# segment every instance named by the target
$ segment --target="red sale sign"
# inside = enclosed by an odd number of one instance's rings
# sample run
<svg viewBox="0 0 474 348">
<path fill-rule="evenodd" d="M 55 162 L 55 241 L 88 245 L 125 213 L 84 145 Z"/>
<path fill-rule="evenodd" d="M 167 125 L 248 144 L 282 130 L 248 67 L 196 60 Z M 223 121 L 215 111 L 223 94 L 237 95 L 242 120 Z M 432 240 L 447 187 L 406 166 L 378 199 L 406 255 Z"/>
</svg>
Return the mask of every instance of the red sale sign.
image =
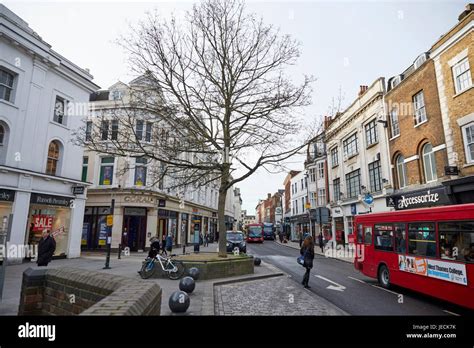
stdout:
<svg viewBox="0 0 474 348">
<path fill-rule="evenodd" d="M 33 227 L 33 231 L 42 231 L 45 229 L 51 229 L 53 224 L 53 218 L 55 217 L 48 215 L 34 215 L 33 218 L 33 222 L 34 226 Z"/>
</svg>

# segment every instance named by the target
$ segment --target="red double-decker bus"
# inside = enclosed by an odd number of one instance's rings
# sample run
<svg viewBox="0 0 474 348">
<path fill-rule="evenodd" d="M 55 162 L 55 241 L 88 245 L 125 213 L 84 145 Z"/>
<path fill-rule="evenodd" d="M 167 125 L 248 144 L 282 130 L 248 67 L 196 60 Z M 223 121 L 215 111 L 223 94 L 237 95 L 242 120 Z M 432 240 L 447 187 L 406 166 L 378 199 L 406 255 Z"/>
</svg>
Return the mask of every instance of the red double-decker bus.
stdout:
<svg viewBox="0 0 474 348">
<path fill-rule="evenodd" d="M 369 277 L 377 278 L 382 287 L 388 287 L 392 284 L 403 287 L 466 307 L 474 310 L 474 204 L 446 206 L 382 213 L 374 213 L 356 216 L 354 223 L 356 234 L 356 256 L 354 260 L 354 267 Z"/>
<path fill-rule="evenodd" d="M 262 224 L 249 224 L 247 230 L 247 239 L 246 237 L 247 242 L 256 242 L 263 243 L 264 239 L 264 225 Z"/>
</svg>

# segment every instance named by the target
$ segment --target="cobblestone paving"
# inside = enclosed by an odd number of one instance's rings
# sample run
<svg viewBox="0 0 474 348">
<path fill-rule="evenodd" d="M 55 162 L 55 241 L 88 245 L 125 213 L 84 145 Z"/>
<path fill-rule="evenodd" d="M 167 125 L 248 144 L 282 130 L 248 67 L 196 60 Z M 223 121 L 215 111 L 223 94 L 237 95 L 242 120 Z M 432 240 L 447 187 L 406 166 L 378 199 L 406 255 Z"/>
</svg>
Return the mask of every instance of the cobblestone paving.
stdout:
<svg viewBox="0 0 474 348">
<path fill-rule="evenodd" d="M 316 295 L 305 289 L 286 276 L 215 286 L 214 290 L 215 302 L 215 315 L 250 315 L 254 316 L 309 315 L 344 315 L 345 313 L 324 299 Z"/>
</svg>

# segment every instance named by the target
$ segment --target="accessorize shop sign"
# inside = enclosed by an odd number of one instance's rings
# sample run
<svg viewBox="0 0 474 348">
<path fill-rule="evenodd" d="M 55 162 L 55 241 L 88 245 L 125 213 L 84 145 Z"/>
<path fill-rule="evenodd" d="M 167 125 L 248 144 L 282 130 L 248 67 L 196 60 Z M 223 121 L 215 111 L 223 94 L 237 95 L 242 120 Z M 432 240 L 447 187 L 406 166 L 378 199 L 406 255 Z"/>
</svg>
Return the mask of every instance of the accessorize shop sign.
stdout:
<svg viewBox="0 0 474 348">
<path fill-rule="evenodd" d="M 412 192 L 404 194 L 387 197 L 387 206 L 393 206 L 396 210 L 400 210 L 416 208 L 436 206 L 443 205 L 447 205 L 451 203 L 448 197 L 445 192 L 444 187 L 440 187 L 427 190 Z"/>
<path fill-rule="evenodd" d="M 451 262 L 428 259 L 420 257 L 415 257 L 403 255 L 399 255 L 398 260 L 399 270 L 420 275 L 443 280 L 467 286 L 467 279 L 466 266 L 463 264 Z"/>
</svg>

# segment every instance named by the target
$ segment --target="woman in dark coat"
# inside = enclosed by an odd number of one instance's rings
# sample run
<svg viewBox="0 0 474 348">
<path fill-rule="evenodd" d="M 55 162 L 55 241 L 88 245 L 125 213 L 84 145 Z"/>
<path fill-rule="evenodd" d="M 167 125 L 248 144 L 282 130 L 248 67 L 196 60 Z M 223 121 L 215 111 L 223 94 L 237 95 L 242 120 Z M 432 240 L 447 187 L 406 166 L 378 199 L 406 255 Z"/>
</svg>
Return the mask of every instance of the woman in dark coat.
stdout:
<svg viewBox="0 0 474 348">
<path fill-rule="evenodd" d="M 155 258 L 158 254 L 160 250 L 160 242 L 158 238 L 154 237 L 153 236 L 150 240 L 151 244 L 150 243 L 150 248 L 148 256 L 150 258 Z"/>
<path fill-rule="evenodd" d="M 43 235 L 38 245 L 38 257 L 37 262 L 38 266 L 47 266 L 49 262 L 51 262 L 54 253 L 56 248 L 56 243 L 54 239 L 50 234 L 50 230 L 44 230 Z"/>
<path fill-rule="evenodd" d="M 304 241 L 302 246 L 300 250 L 300 254 L 304 256 L 304 262 L 303 266 L 306 268 L 306 272 L 303 279 L 302 283 L 306 289 L 311 287 L 307 284 L 309 283 L 310 271 L 313 266 L 314 254 L 314 242 L 312 236 L 307 236 Z"/>
<path fill-rule="evenodd" d="M 318 237 L 319 247 L 321 248 L 321 252 L 324 252 L 324 247 L 323 236 L 321 232 Z"/>
</svg>

